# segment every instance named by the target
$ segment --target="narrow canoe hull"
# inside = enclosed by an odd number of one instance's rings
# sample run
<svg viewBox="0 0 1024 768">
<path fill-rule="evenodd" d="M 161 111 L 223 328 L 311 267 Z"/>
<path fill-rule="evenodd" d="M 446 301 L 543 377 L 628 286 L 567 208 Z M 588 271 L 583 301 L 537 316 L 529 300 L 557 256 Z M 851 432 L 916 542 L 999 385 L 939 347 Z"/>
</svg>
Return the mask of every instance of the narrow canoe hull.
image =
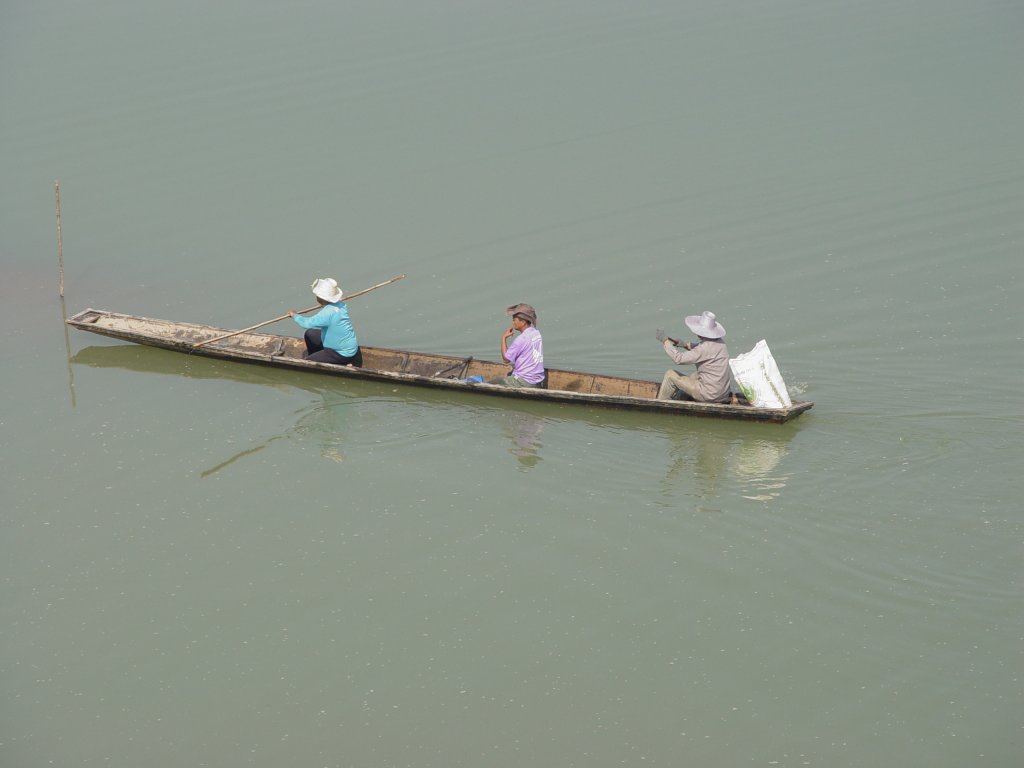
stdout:
<svg viewBox="0 0 1024 768">
<path fill-rule="evenodd" d="M 744 403 L 721 404 L 657 400 L 658 382 L 549 368 L 547 389 L 517 388 L 463 381 L 468 377 L 481 376 L 485 381 L 507 375 L 509 365 L 453 356 L 362 346 L 363 367 L 359 368 L 313 362 L 303 358 L 304 342 L 296 337 L 248 332 L 198 347 L 194 345 L 230 332 L 223 329 L 205 325 L 167 321 L 87 308 L 67 319 L 67 324 L 78 329 L 123 340 L 185 353 L 241 362 L 290 368 L 337 376 L 473 392 L 497 396 L 584 404 L 625 409 L 655 411 L 677 414 L 782 423 L 813 407 L 810 401 L 794 401 L 790 408 L 774 409 L 756 408 Z"/>
</svg>

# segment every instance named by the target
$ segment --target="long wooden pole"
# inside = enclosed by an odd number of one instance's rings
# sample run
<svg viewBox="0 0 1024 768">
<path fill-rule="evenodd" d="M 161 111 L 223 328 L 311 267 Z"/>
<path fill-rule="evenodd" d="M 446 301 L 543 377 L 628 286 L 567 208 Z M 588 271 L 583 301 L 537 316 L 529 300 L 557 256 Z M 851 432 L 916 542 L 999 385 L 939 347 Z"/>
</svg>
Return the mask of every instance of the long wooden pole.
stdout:
<svg viewBox="0 0 1024 768">
<path fill-rule="evenodd" d="M 193 349 L 227 338 L 254 330 L 261 327 L 280 321 L 289 317 L 288 313 L 246 328 L 241 330 L 235 331 L 202 341 L 193 345 Z M 360 291 L 343 298 L 346 302 L 352 299 L 365 294 L 376 289 L 390 284 L 404 278 L 406 274 L 402 274 L 393 278 Z M 303 314 L 320 308 L 319 304 L 297 312 L 294 314 Z"/>
<path fill-rule="evenodd" d="M 64 267 L 62 249 L 62 231 L 59 180 L 55 180 L 56 207 L 56 214 L 58 241 L 59 271 L 60 275 L 59 290 L 59 294 L 63 299 L 64 293 Z"/>
<path fill-rule="evenodd" d="M 227 338 L 254 330 L 259 328 L 279 321 L 288 318 L 290 314 L 285 314 L 280 316 L 237 331 L 235 331 L 202 341 L 193 345 L 193 349 Z M 319 304 L 297 312 L 295 314 L 303 314 L 321 308 Z"/>
</svg>

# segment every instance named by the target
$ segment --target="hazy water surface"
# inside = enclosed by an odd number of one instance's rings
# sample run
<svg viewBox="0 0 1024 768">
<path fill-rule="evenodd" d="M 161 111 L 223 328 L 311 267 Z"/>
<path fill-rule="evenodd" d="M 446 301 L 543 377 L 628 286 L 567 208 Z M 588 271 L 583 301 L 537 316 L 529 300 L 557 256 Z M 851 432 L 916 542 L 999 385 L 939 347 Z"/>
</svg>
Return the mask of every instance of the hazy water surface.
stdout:
<svg viewBox="0 0 1024 768">
<path fill-rule="evenodd" d="M 1019 765 L 1024 743 L 1021 467 L 1023 459 L 1021 260 L 1024 223 L 1023 14 L 1019 3 L 484 2 L 122 3 L 27 3 L 0 10 L 0 280 L 3 293 L 3 444 L 0 764 L 14 766 L 206 766 Z M 241 366 L 138 347 L 64 328 L 63 316 L 90 307 L 239 328 L 309 305 L 312 278 L 333 275 L 351 292 L 402 273 L 408 278 L 350 304 L 362 343 L 496 359 L 506 305 L 525 300 L 537 307 L 549 365 L 658 379 L 669 363 L 652 336 L 659 326 L 684 334 L 683 315 L 711 308 L 722 318 L 734 356 L 767 338 L 792 394 L 817 405 L 790 425 L 733 424 L 421 391 Z M 61 180 L 66 302 L 59 302 L 53 182 Z"/>
</svg>

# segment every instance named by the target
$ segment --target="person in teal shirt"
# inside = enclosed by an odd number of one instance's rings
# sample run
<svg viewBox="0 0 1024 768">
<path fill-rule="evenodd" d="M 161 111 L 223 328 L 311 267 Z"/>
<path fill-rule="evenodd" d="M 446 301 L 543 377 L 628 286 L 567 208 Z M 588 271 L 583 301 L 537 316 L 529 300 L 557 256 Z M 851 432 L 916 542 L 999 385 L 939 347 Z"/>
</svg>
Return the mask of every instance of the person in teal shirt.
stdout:
<svg viewBox="0 0 1024 768">
<path fill-rule="evenodd" d="M 312 285 L 312 291 L 322 309 L 311 317 L 305 317 L 295 311 L 289 311 L 288 315 L 300 326 L 305 329 L 304 337 L 306 348 L 305 360 L 362 367 L 362 355 L 346 304 L 342 302 L 343 292 L 334 278 L 317 278 Z"/>
</svg>

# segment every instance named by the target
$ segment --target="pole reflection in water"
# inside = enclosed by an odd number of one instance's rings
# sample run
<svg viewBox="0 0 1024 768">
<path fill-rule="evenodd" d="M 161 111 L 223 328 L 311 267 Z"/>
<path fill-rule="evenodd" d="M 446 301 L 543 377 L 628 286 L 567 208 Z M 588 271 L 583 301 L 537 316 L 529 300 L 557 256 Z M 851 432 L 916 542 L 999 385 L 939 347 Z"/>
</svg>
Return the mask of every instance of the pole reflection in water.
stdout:
<svg viewBox="0 0 1024 768">
<path fill-rule="evenodd" d="M 73 409 L 76 405 L 74 379 L 74 375 L 71 363 L 71 358 L 69 328 L 67 322 L 66 303 L 63 295 L 61 295 L 60 300 L 62 317 L 62 321 L 66 350 L 68 376 L 71 405 Z"/>
<path fill-rule="evenodd" d="M 346 433 L 346 399 L 326 390 L 321 392 L 323 403 L 306 410 L 294 427 L 282 434 L 272 436 L 259 445 L 241 451 L 215 466 L 201 472 L 201 477 L 207 477 L 225 468 L 240 459 L 259 452 L 276 440 L 288 438 L 304 438 L 312 436 L 320 440 L 322 456 L 337 463 L 344 461 L 343 438 Z"/>
<path fill-rule="evenodd" d="M 224 461 L 212 467 L 201 472 L 201 477 L 207 477 L 227 467 L 242 458 L 258 452 L 264 449 L 272 442 L 285 436 L 283 435 L 277 435 L 268 439 L 258 446 L 241 451 Z"/>
</svg>

